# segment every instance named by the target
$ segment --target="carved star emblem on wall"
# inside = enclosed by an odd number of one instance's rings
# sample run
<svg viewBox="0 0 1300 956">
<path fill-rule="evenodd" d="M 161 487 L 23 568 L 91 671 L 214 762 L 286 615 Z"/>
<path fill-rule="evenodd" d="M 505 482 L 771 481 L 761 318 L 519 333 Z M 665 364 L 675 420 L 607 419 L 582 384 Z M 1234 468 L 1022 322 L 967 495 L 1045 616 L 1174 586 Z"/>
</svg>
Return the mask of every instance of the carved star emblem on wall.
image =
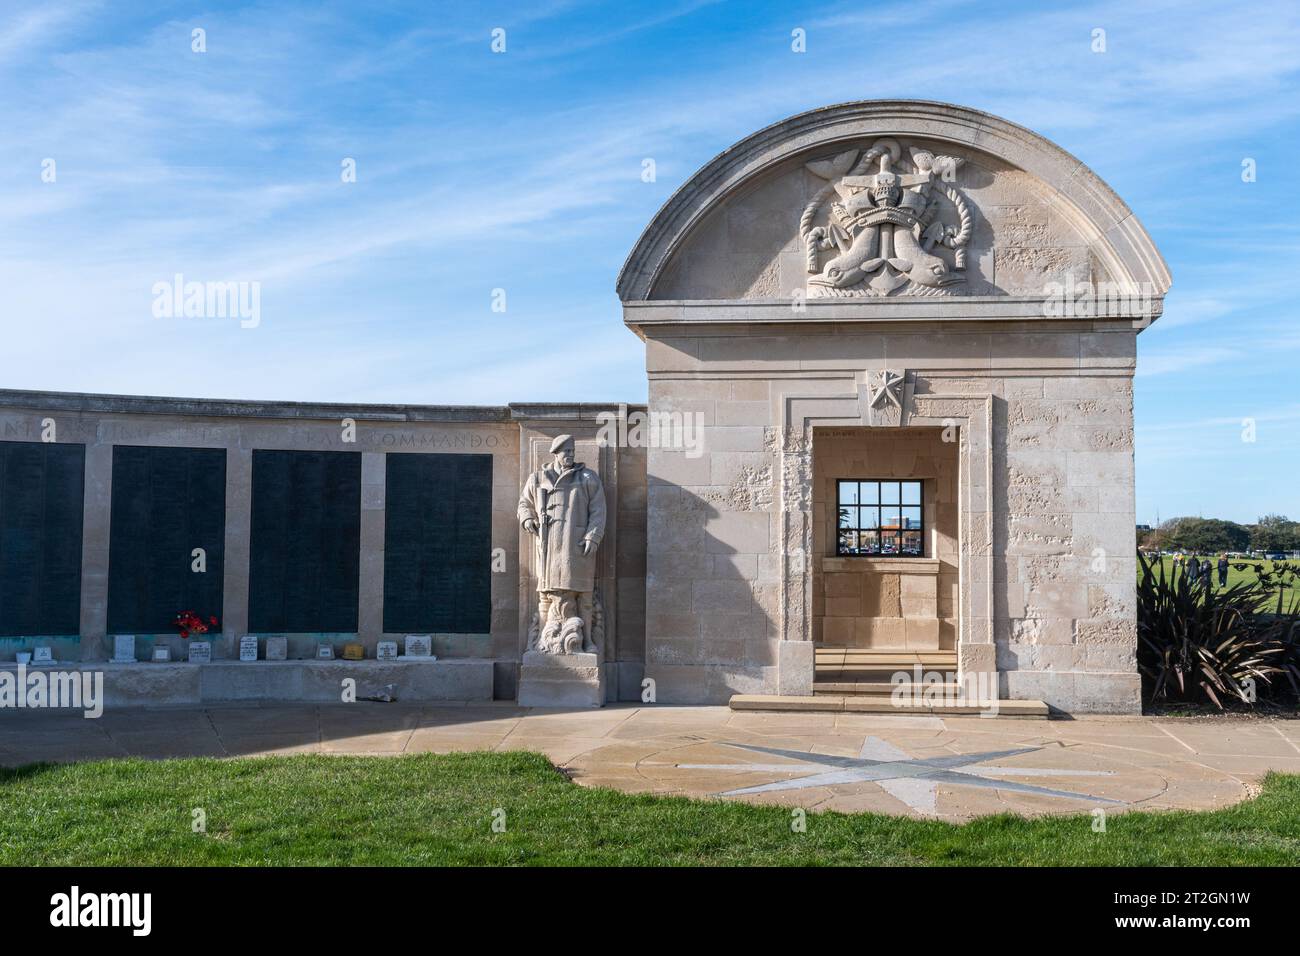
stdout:
<svg viewBox="0 0 1300 956">
<path fill-rule="evenodd" d="M 1117 800 L 1081 793 L 1045 788 L 998 778 L 1008 776 L 1110 776 L 1108 771 L 1074 770 L 984 765 L 974 766 L 987 761 L 1041 751 L 1043 747 L 1028 747 L 1006 750 L 915 759 L 882 738 L 867 736 L 857 758 L 771 748 L 746 744 L 726 743 L 726 745 L 795 762 L 785 763 L 677 764 L 680 769 L 729 770 L 744 773 L 784 773 L 800 775 L 790 779 L 730 790 L 717 795 L 730 796 L 796 790 L 832 785 L 867 783 L 876 785 L 920 814 L 936 814 L 938 785 L 972 787 L 1106 804 L 1123 804 Z"/>
<path fill-rule="evenodd" d="M 874 408 L 882 408 L 889 404 L 901 410 L 904 379 L 904 374 L 896 370 L 886 369 L 871 373 L 868 385 L 870 406 Z"/>
</svg>

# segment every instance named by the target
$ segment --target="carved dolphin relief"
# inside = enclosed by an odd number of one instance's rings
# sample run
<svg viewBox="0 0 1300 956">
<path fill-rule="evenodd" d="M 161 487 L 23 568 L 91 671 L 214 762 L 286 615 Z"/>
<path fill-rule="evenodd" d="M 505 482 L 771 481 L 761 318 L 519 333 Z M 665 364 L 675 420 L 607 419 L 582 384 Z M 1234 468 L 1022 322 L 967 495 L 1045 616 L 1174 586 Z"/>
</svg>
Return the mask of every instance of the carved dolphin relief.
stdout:
<svg viewBox="0 0 1300 956">
<path fill-rule="evenodd" d="M 865 151 L 851 150 L 804 164 L 811 173 L 827 182 L 805 209 L 799 225 L 807 253 L 810 295 L 887 295 L 903 289 L 905 294 L 935 294 L 963 280 L 964 248 L 971 234 L 969 210 L 954 183 L 962 159 L 912 147 L 908 150 L 913 171 L 894 169 L 903 152 L 896 140 L 881 139 Z M 957 210 L 957 224 L 943 222 L 942 212 L 949 204 Z M 831 197 L 826 225 L 814 224 L 821 209 Z M 954 250 L 954 265 L 934 251 L 943 247 Z M 838 253 L 822 264 L 820 254 L 831 249 Z M 873 164 L 879 164 L 876 173 L 867 172 Z"/>
</svg>

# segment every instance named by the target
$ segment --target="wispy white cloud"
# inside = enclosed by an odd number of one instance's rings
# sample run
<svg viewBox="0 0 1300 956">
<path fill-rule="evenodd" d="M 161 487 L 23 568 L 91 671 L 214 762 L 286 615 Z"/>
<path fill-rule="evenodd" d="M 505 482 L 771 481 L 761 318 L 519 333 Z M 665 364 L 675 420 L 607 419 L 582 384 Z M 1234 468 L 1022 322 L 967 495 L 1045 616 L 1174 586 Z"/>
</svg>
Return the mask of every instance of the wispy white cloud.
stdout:
<svg viewBox="0 0 1300 956">
<path fill-rule="evenodd" d="M 81 2 L 58 2 L 51 1 L 36 6 L 12 9 L 0 22 L 0 66 L 9 66 L 40 51 L 49 43 L 83 20 L 99 4 L 88 0 Z"/>
</svg>

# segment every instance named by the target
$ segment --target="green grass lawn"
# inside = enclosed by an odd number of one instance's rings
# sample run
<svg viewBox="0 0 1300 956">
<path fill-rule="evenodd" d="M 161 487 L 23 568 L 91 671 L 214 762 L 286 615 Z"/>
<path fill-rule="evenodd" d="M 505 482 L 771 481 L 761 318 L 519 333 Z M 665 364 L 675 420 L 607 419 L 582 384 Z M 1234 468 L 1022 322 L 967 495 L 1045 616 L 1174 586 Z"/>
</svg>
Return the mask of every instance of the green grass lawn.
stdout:
<svg viewBox="0 0 1300 956">
<path fill-rule="evenodd" d="M 1255 582 L 1257 578 L 1255 572 L 1248 568 L 1240 571 L 1235 568 L 1235 564 L 1246 564 L 1263 566 L 1264 570 L 1271 570 L 1276 562 L 1259 559 L 1229 559 L 1228 586 L 1232 586 L 1241 582 Z M 1218 587 L 1217 556 L 1202 555 L 1199 560 L 1204 560 L 1208 557 L 1212 567 L 1212 579 L 1214 586 Z M 1166 556 L 1161 559 L 1167 580 L 1171 577 L 1175 569 L 1175 565 L 1172 557 Z M 1159 575 L 1159 568 L 1153 565 L 1153 573 Z M 1138 571 L 1139 580 L 1142 572 L 1140 564 Z"/>
<path fill-rule="evenodd" d="M 310 865 L 591 864 L 595 865 L 772 864 L 916 865 L 937 864 L 1055 865 L 1295 865 L 1300 863 L 1300 776 L 1270 774 L 1258 799 L 1214 812 L 1169 812 L 1110 815 L 1105 833 L 1094 832 L 1088 814 L 1028 820 L 1003 814 L 961 826 L 868 814 L 808 814 L 806 833 L 792 832 L 790 810 L 729 802 L 633 795 L 573 785 L 538 754 L 516 752 L 388 757 L 301 756 L 239 759 L 121 760 L 0 770 L 0 865 Z M 191 832 L 194 807 L 206 810 L 206 833 Z M 505 810 L 505 832 L 492 831 L 493 810 Z"/>
</svg>

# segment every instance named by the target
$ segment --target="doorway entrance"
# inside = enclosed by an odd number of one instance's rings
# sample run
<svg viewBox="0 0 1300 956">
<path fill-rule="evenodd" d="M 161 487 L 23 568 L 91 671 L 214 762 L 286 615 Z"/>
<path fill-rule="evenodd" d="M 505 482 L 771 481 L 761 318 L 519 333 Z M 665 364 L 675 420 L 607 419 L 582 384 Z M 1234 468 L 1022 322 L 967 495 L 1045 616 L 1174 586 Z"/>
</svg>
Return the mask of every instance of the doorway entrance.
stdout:
<svg viewBox="0 0 1300 956">
<path fill-rule="evenodd" d="M 922 652 L 955 651 L 958 629 L 958 443 L 954 430 L 931 427 L 884 428 L 856 426 L 814 428 L 813 441 L 814 580 L 813 639 L 819 646 L 848 649 Z"/>
</svg>

